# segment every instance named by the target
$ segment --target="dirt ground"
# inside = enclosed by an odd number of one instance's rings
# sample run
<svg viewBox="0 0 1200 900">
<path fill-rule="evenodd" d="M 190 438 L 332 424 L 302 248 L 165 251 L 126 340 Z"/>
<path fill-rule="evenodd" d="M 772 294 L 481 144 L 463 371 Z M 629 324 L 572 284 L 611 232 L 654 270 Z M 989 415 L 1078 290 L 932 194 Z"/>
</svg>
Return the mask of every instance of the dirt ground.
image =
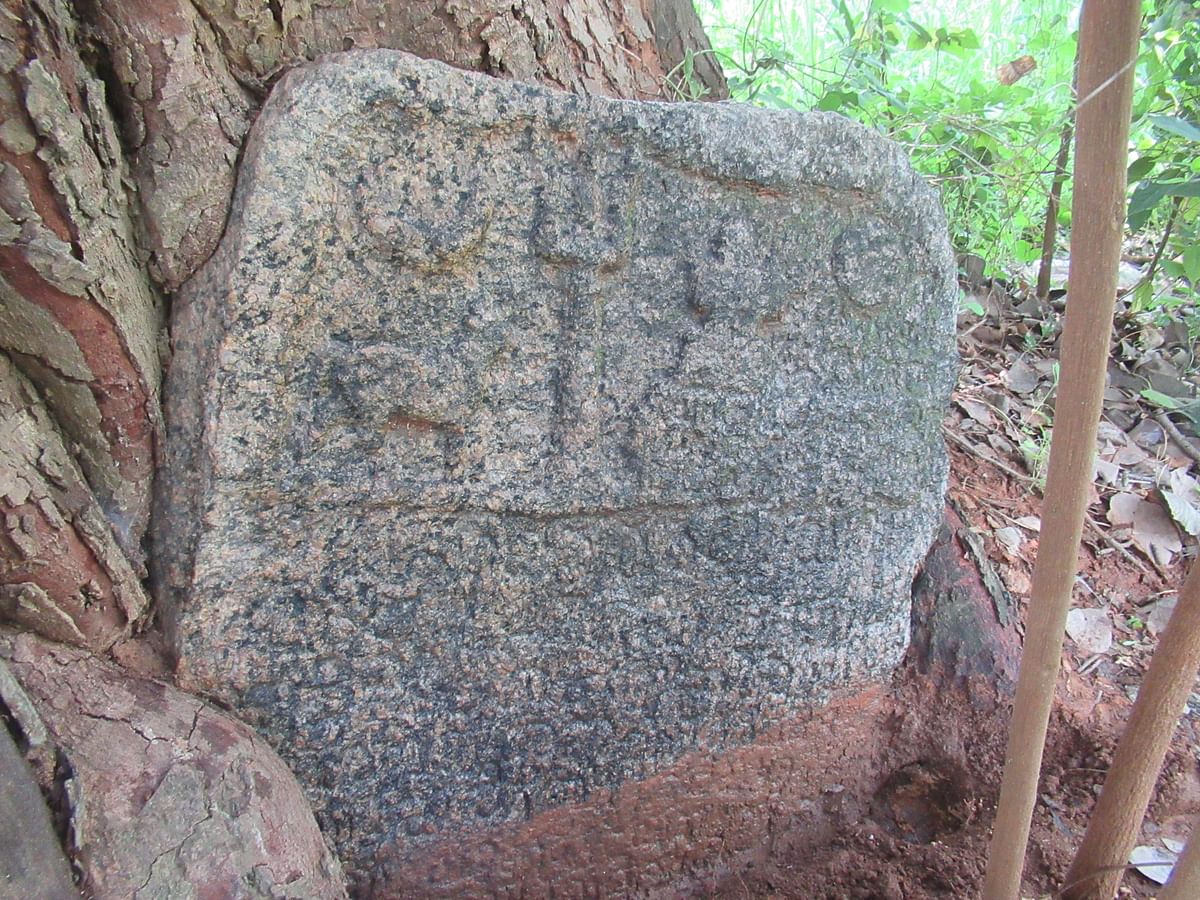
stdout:
<svg viewBox="0 0 1200 900">
<path fill-rule="evenodd" d="M 1023 439 L 1047 424 L 1036 415 L 1053 404 L 1053 340 L 1031 348 L 1029 319 L 994 299 L 988 315 L 959 342 L 965 366 L 946 427 L 951 456 L 948 523 L 916 583 L 912 649 L 890 686 L 887 749 L 868 769 L 845 770 L 819 817 L 799 820 L 766 845 L 728 862 L 717 874 L 679 893 L 724 898 L 884 898 L 890 900 L 975 897 L 981 885 L 1000 782 L 1023 623 L 1037 547 L 1039 495 L 1036 446 Z M 1168 609 L 1156 611 L 1182 584 L 1194 540 L 1183 527 L 1158 530 L 1119 516 L 1119 494 L 1164 510 L 1169 473 L 1185 473 L 1195 464 L 1167 434 L 1148 433 L 1158 419 L 1132 389 L 1121 393 L 1111 386 L 1135 367 L 1121 364 L 1117 342 L 1098 455 L 1113 462 L 1100 479 L 1085 531 L 1073 607 L 1103 611 L 1112 641 L 1109 648 L 1067 638 L 1025 869 L 1024 898 L 1053 898 L 1061 888 Z M 1181 723 L 1142 829 L 1141 843 L 1160 846 L 1163 839 L 1185 840 L 1200 809 L 1200 695 L 1194 694 Z M 1119 897 L 1153 898 L 1159 885 L 1129 867 Z M 1018 385 L 1009 373 L 1022 365 L 1034 376 Z M 1036 327 L 1042 335 L 1053 312 L 1043 307 Z"/>
</svg>

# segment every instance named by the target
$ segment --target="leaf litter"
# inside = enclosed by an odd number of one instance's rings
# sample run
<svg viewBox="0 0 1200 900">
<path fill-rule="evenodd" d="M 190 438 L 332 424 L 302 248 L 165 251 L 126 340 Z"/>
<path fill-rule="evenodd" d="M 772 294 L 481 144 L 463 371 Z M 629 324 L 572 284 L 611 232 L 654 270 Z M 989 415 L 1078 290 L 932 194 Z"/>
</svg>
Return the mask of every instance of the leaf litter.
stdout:
<svg viewBox="0 0 1200 900">
<path fill-rule="evenodd" d="M 1200 446 L 1192 418 L 1179 411 L 1200 409 L 1200 393 L 1187 330 L 1173 324 L 1162 328 L 1121 306 L 1117 316 L 1097 444 L 1094 487 L 1084 537 L 1096 559 L 1116 558 L 1164 578 L 1193 551 L 1200 527 Z M 1000 470 L 1000 475 L 1018 483 L 1032 498 L 1027 515 L 986 516 L 979 529 L 990 536 L 1002 562 L 1031 561 L 1036 543 L 1022 540 L 1020 519 L 1035 516 L 1047 468 L 1058 376 L 1057 354 L 1065 305 L 1061 290 L 1051 292 L 1049 303 L 1037 300 L 1024 282 L 1012 286 L 994 281 L 977 287 L 971 305 L 981 316 L 964 309 L 960 319 L 961 374 L 945 429 L 954 449 Z"/>
<path fill-rule="evenodd" d="M 1085 521 L 1078 579 L 1067 621 L 1061 701 L 1119 729 L 1177 601 L 1177 592 L 1196 553 L 1200 530 L 1200 379 L 1189 334 L 1178 322 L 1160 328 L 1119 301 L 1096 446 L 1095 481 Z M 982 542 L 1003 584 L 1022 609 L 1028 602 L 1040 531 L 1041 499 L 1054 417 L 1063 298 L 1037 303 L 1028 284 L 1005 285 L 994 281 L 982 287 L 987 297 L 975 297 L 985 314 L 962 313 L 959 332 L 960 376 L 944 427 L 952 460 L 951 495 Z M 1130 865 L 1150 881 L 1127 878 L 1121 896 L 1149 896 L 1165 880 L 1200 807 L 1200 772 L 1194 763 L 1200 752 L 1194 738 L 1200 722 L 1200 691 L 1193 693 L 1185 713 L 1190 772 L 1165 772 Z M 1184 777 L 1190 787 L 1175 808 L 1165 798 L 1174 779 Z M 1041 797 L 1054 816 L 1063 799 L 1050 792 Z M 1076 846 L 1081 835 L 1073 835 L 1067 845 Z"/>
</svg>

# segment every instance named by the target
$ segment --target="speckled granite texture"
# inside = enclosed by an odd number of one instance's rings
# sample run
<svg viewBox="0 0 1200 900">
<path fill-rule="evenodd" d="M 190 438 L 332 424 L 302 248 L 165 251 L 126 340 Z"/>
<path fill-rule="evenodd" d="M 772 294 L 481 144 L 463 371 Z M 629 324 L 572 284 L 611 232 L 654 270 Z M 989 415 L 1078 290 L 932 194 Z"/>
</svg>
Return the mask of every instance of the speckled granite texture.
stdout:
<svg viewBox="0 0 1200 900">
<path fill-rule="evenodd" d="M 273 90 L 247 146 L 231 220 L 219 250 L 177 303 L 168 389 L 170 459 L 159 489 L 157 578 L 185 683 L 227 701 L 271 740 L 307 788 L 322 822 L 348 859 L 362 861 L 379 845 L 514 820 L 663 769 L 691 748 L 733 746 L 834 688 L 885 678 L 906 647 L 912 576 L 939 518 L 946 465 L 938 427 L 953 378 L 954 271 L 942 213 L 897 146 L 834 115 L 777 113 L 735 105 L 647 104 L 586 99 L 460 72 L 396 52 L 345 53 L 289 73 Z"/>
</svg>

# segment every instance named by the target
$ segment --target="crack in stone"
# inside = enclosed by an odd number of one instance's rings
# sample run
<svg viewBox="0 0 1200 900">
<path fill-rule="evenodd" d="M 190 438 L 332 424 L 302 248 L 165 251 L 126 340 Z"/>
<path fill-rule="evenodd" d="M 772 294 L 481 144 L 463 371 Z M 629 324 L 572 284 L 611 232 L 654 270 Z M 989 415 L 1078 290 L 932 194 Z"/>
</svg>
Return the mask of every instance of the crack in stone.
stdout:
<svg viewBox="0 0 1200 900">
<path fill-rule="evenodd" d="M 147 888 L 155 873 L 155 868 L 162 859 L 170 854 L 178 854 L 201 826 L 212 819 L 213 815 L 210 804 L 208 810 L 203 818 L 193 823 L 189 828 L 188 832 L 179 842 L 156 855 L 154 860 L 150 863 L 148 873 L 144 882 L 134 893 L 135 898 L 139 897 Z"/>
<path fill-rule="evenodd" d="M 191 748 L 194 735 L 198 726 L 200 715 L 204 708 L 202 704 L 196 704 L 193 714 L 193 720 L 185 740 L 187 747 Z"/>
</svg>

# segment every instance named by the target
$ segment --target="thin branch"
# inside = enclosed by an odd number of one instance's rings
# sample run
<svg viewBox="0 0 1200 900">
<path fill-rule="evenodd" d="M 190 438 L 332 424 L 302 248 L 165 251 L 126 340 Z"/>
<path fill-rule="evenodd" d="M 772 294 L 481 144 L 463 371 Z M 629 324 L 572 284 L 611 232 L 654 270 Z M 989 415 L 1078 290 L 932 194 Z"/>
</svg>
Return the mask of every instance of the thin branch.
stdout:
<svg viewBox="0 0 1200 900">
<path fill-rule="evenodd" d="M 978 448 L 962 437 L 943 425 L 943 435 L 953 443 L 970 453 L 977 458 L 997 468 L 1012 477 L 1026 484 L 1037 486 L 1037 479 L 1025 474 L 1021 473 L 996 459 L 989 458 L 980 453 Z"/>
<path fill-rule="evenodd" d="M 1047 208 L 1044 226 L 1041 259 L 1035 292 L 1035 296 L 1043 303 L 1047 301 L 1048 297 L 1057 232 L 1057 222 L 1060 205 L 1062 189 L 1067 177 L 1067 166 L 1073 132 L 1073 121 L 1069 116 L 1064 122 L 1061 130 L 1059 150 L 1056 160 L 1054 174 L 1047 202 Z"/>
<path fill-rule="evenodd" d="M 1173 203 L 1161 238 L 1150 260 L 1146 273 L 1131 287 L 1120 293 L 1124 295 L 1135 292 L 1145 284 L 1151 281 L 1161 260 L 1174 226 L 1183 198 L 1177 196 L 1173 198 Z"/>
<path fill-rule="evenodd" d="M 1200 451 L 1179 429 L 1169 418 L 1164 410 L 1155 410 L 1153 414 L 1154 419 L 1189 458 L 1200 465 Z"/>
</svg>

